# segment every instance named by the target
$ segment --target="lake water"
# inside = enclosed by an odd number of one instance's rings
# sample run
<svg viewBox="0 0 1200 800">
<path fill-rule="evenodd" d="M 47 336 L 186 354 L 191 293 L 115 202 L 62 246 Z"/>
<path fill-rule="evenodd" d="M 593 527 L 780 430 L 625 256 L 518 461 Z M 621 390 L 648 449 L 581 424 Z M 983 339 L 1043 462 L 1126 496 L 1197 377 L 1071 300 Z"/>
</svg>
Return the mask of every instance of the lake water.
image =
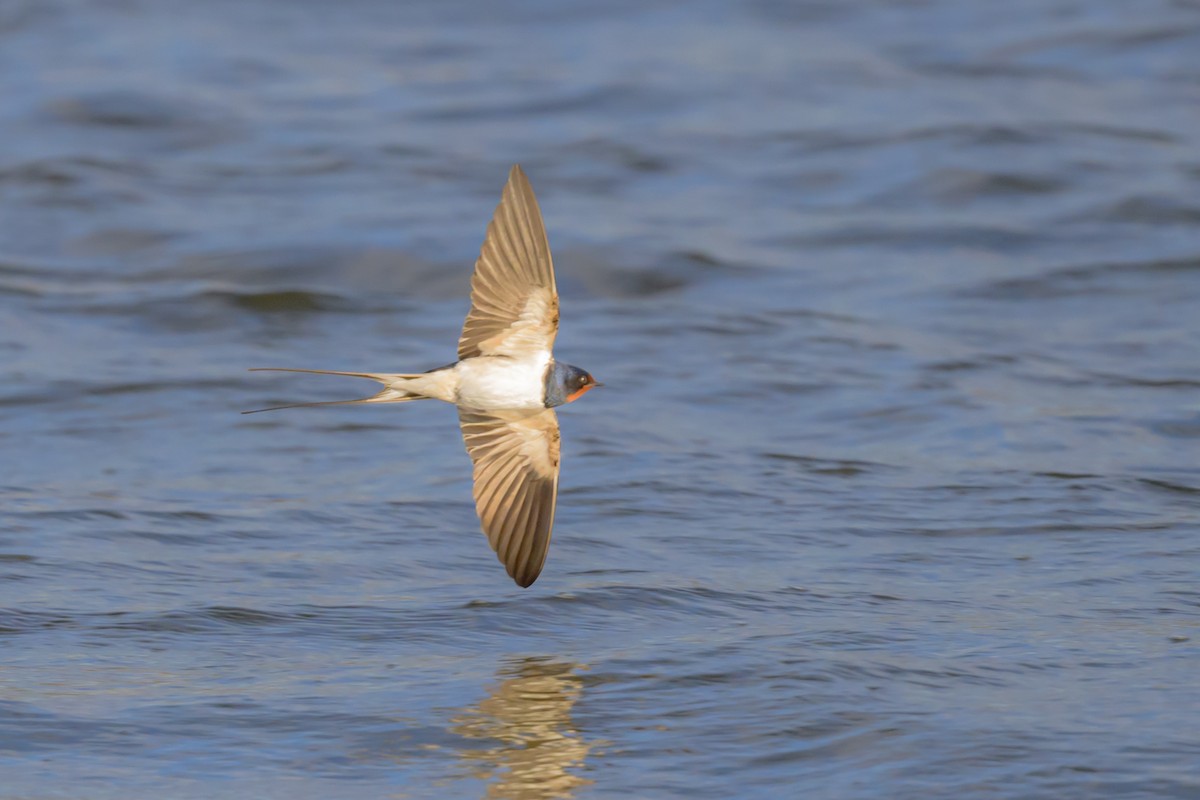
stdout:
<svg viewBox="0 0 1200 800">
<path fill-rule="evenodd" d="M 14 0 L 0 10 L 0 797 L 43 798 L 1167 798 L 1200 798 L 1200 5 L 1190 1 L 808 2 L 234 2 Z M 563 317 L 557 354 L 608 384 L 562 411 L 563 472 L 554 544 L 542 578 L 528 591 L 511 584 L 478 530 L 455 412 L 442 404 L 237 414 L 270 403 L 355 397 L 366 387 L 345 379 L 246 373 L 255 365 L 411 372 L 452 360 L 474 258 L 511 163 L 522 162 L 538 191 L 556 256 Z"/>
</svg>

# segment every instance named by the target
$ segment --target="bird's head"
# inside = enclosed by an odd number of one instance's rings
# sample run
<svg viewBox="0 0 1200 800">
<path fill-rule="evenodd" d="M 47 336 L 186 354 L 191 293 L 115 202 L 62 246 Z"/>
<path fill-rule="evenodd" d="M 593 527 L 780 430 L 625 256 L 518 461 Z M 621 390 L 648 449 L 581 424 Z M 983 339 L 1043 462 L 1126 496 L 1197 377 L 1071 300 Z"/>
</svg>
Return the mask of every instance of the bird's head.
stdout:
<svg viewBox="0 0 1200 800">
<path fill-rule="evenodd" d="M 546 397 L 547 408 L 572 402 L 591 389 L 604 384 L 595 380 L 592 375 L 585 370 L 574 366 L 555 362 L 547 376 Z"/>
<path fill-rule="evenodd" d="M 592 388 L 603 385 L 595 380 L 589 373 L 583 370 L 571 367 L 576 373 L 568 383 L 567 386 L 568 392 L 566 396 L 566 402 L 571 402 L 577 399 Z"/>
</svg>

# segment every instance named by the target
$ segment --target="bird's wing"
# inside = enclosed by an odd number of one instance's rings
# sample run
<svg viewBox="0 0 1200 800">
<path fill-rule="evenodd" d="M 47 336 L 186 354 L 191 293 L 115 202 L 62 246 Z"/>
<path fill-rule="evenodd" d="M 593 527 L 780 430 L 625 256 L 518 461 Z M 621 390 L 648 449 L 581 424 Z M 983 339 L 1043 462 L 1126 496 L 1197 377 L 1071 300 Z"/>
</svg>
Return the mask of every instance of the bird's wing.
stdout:
<svg viewBox="0 0 1200 800">
<path fill-rule="evenodd" d="M 560 435 L 555 412 L 548 410 L 524 417 L 491 414 L 460 409 L 460 422 L 467 450 L 474 464 L 474 496 L 482 527 L 493 549 L 511 577 L 522 587 L 531 586 L 541 571 L 549 545 L 555 510 L 559 469 Z"/>
<path fill-rule="evenodd" d="M 540 210 L 528 179 L 519 166 L 514 166 L 486 234 L 472 279 L 472 307 L 465 321 L 458 348 L 459 359 L 485 355 L 523 356 L 533 352 L 551 351 L 558 327 L 558 301 L 550 249 Z"/>
</svg>

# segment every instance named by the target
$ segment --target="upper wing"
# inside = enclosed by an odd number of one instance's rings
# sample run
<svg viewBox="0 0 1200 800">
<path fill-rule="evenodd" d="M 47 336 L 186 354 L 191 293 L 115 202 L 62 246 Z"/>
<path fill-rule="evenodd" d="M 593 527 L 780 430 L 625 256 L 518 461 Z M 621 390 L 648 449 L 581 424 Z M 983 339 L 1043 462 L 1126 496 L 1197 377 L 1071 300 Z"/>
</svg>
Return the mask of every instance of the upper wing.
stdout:
<svg viewBox="0 0 1200 800">
<path fill-rule="evenodd" d="M 541 571 L 549 545 L 555 510 L 559 470 L 560 434 L 555 412 L 549 409 L 531 416 L 506 418 L 501 416 L 460 409 L 460 422 L 467 450 L 474 464 L 474 495 L 481 524 L 491 546 L 511 577 L 522 587 L 531 586 Z"/>
<path fill-rule="evenodd" d="M 465 321 L 458 348 L 459 360 L 482 355 L 517 356 L 552 348 L 558 325 L 558 302 L 550 250 L 540 210 L 529 181 L 519 166 L 514 166 L 486 234 L 472 280 L 472 307 Z"/>
</svg>

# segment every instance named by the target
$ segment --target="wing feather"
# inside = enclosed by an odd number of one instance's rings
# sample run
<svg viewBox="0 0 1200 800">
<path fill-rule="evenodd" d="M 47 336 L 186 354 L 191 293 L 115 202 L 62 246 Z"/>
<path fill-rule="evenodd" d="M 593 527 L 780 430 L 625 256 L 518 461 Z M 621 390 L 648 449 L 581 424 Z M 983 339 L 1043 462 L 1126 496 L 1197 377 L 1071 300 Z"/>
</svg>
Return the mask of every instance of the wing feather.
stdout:
<svg viewBox="0 0 1200 800">
<path fill-rule="evenodd" d="M 524 532 L 529 529 L 528 523 L 532 507 L 536 499 L 534 492 L 528 483 L 522 482 L 518 487 L 507 514 L 500 539 L 497 544 L 497 554 L 507 563 L 524 563 L 515 557 L 519 550 L 521 542 L 526 538 L 532 539 L 534 537 L 525 537 Z"/>
<path fill-rule="evenodd" d="M 467 450 L 474 464 L 474 494 L 482 528 L 497 556 L 513 579 L 523 587 L 531 585 L 539 575 L 545 560 L 552 532 L 559 472 L 560 436 L 555 412 L 549 409 L 532 415 L 499 415 L 460 409 L 460 421 Z"/>
<path fill-rule="evenodd" d="M 519 166 L 514 166 L 486 234 L 472 279 L 472 307 L 465 321 L 458 348 L 459 359 L 485 355 L 519 356 L 535 351 L 552 349 L 558 326 L 558 300 L 549 245 L 539 206 L 528 179 Z"/>
<path fill-rule="evenodd" d="M 533 541 L 532 537 L 528 537 L 516 543 L 518 550 L 514 555 L 517 561 L 521 563 L 528 563 L 532 555 L 532 547 Z M 530 516 L 526 523 L 529 528 L 536 530 L 539 526 L 541 522 L 541 517 L 545 511 L 544 506 L 539 502 L 532 504 L 530 511 Z"/>
</svg>

